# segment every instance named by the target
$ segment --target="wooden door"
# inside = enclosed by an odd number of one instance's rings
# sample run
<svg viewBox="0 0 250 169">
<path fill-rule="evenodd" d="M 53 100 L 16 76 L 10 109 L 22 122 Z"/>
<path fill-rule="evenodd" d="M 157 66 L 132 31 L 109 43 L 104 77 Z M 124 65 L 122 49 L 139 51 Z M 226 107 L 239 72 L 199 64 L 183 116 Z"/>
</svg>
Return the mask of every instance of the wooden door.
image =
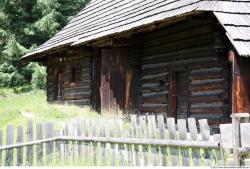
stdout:
<svg viewBox="0 0 250 169">
<path fill-rule="evenodd" d="M 102 55 L 101 86 L 100 90 L 101 100 L 101 104 L 102 112 L 114 115 L 120 115 L 125 106 L 125 97 L 126 75 L 126 50 L 124 49 L 103 49 L 102 51 Z"/>
<path fill-rule="evenodd" d="M 169 117 L 173 117 L 177 119 L 183 118 L 187 118 L 188 116 L 188 73 L 186 72 L 170 72 L 170 78 L 169 83 L 170 81 L 169 98 L 168 97 L 169 102 L 168 115 Z"/>
</svg>

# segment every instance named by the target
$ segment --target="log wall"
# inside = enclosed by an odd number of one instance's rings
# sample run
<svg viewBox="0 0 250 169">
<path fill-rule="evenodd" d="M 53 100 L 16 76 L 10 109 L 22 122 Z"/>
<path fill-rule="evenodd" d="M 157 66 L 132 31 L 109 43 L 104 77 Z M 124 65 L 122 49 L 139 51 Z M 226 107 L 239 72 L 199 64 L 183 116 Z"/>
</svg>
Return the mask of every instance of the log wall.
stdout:
<svg viewBox="0 0 250 169">
<path fill-rule="evenodd" d="M 160 113 L 167 112 L 171 114 L 170 110 L 173 110 L 173 105 L 176 106 L 177 116 L 179 118 L 195 117 L 199 119 L 206 118 L 210 120 L 210 123 L 219 123 L 228 117 L 229 109 L 229 64 L 227 60 L 226 45 L 219 26 L 213 19 L 203 21 L 191 20 L 178 23 L 154 32 L 144 34 L 143 44 L 143 53 L 141 86 L 140 109 L 141 113 Z M 174 95 L 173 91 L 178 89 L 181 90 L 179 99 L 173 100 Z M 175 80 L 177 85 L 174 89 L 173 82 L 173 74 L 179 74 Z M 183 79 L 178 85 L 178 79 Z"/>
<path fill-rule="evenodd" d="M 52 102 L 56 102 L 72 104 L 82 106 L 91 104 L 91 87 L 92 79 L 91 81 L 92 75 L 92 61 L 90 52 L 86 51 L 77 51 L 69 53 L 64 53 L 58 57 L 49 59 L 48 64 L 48 101 Z M 58 84 L 56 84 L 56 72 L 60 71 L 62 78 L 61 84 L 62 96 L 57 98 L 57 93 L 56 89 Z M 73 75 L 75 80 L 73 80 Z"/>
</svg>

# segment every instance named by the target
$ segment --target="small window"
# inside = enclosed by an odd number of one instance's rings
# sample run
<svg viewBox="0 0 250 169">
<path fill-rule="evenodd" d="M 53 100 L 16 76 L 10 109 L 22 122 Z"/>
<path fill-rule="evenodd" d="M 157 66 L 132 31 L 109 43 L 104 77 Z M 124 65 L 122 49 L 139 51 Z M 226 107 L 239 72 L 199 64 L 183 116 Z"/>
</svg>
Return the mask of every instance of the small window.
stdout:
<svg viewBox="0 0 250 169">
<path fill-rule="evenodd" d="M 76 81 L 76 68 L 72 67 L 71 70 L 71 83 L 75 83 Z"/>
</svg>

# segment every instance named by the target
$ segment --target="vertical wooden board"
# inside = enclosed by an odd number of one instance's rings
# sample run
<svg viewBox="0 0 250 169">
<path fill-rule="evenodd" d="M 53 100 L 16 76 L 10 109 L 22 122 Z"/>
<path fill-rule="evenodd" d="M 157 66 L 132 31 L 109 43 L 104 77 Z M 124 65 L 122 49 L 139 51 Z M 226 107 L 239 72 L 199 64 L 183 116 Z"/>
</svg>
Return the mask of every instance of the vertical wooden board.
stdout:
<svg viewBox="0 0 250 169">
<path fill-rule="evenodd" d="M 201 119 L 203 120 L 199 120 L 200 132 L 203 141 L 209 141 L 210 139 L 210 129 L 208 123 L 206 119 Z M 203 155 L 204 165 L 207 166 L 211 166 L 214 161 L 212 154 L 212 150 L 204 149 L 203 150 Z"/>
<path fill-rule="evenodd" d="M 147 139 L 147 135 L 146 120 L 146 116 L 140 116 L 139 118 L 141 131 L 142 137 L 142 139 Z M 142 165 L 144 166 L 148 166 L 149 164 L 149 146 L 142 146 L 143 160 L 142 159 L 143 163 Z"/>
<path fill-rule="evenodd" d="M 17 148 L 17 161 L 16 166 L 22 166 L 23 164 L 23 148 L 21 147 L 19 148 Z M 18 126 L 17 131 L 17 138 L 16 143 L 19 144 L 23 143 L 23 128 L 22 126 Z"/>
<path fill-rule="evenodd" d="M 102 143 L 100 144 L 101 152 L 101 157 L 102 165 L 106 166 L 107 164 L 107 145 L 106 143 Z M 104 119 L 101 124 L 100 133 L 101 131 L 100 136 L 103 138 L 107 137 L 106 136 L 106 125 L 104 125 L 108 122 L 106 121 L 108 120 Z"/>
<path fill-rule="evenodd" d="M 187 128 L 186 124 L 187 124 L 185 119 L 178 119 L 177 123 L 178 127 L 179 139 L 182 140 L 187 140 Z M 185 166 L 189 166 L 190 164 L 189 153 L 189 149 L 187 148 L 181 148 L 180 151 L 182 158 L 182 165 Z"/>
<path fill-rule="evenodd" d="M 3 138 L 3 133 L 1 129 L 0 131 L 0 148 L 3 144 L 3 140 L 2 142 Z M 2 163 L 2 150 L 0 150 L 0 166 L 4 165 Z"/>
<path fill-rule="evenodd" d="M 78 118 L 77 123 L 77 137 L 82 137 L 82 124 L 80 120 Z M 79 160 L 82 156 L 83 152 L 82 153 L 83 150 L 82 149 L 83 145 L 82 147 L 82 142 L 80 141 L 77 142 L 78 146 L 78 154 Z"/>
<path fill-rule="evenodd" d="M 77 155 L 76 150 L 77 152 L 76 148 L 77 149 L 76 141 L 71 141 L 72 145 L 71 146 L 72 160 L 73 164 L 75 164 L 76 160 L 77 156 L 76 158 Z M 70 133 L 69 131 L 71 137 L 76 137 L 77 135 L 77 130 L 76 123 L 73 119 L 70 123 L 70 131 L 69 129 Z"/>
<path fill-rule="evenodd" d="M 155 116 L 156 115 L 150 115 L 146 118 L 148 118 L 149 134 L 150 139 L 157 139 L 156 121 Z M 151 160 L 149 160 L 153 162 L 151 163 L 155 166 L 158 166 L 160 164 L 159 159 L 159 147 L 157 146 L 151 146 Z"/>
<path fill-rule="evenodd" d="M 133 166 L 134 162 L 133 164 L 133 154 L 132 145 L 131 144 L 127 144 L 126 147 L 127 151 L 126 155 L 127 153 L 127 165 L 129 166 Z M 125 137 L 127 138 L 131 138 L 132 136 L 132 132 L 129 127 L 125 132 Z"/>
<path fill-rule="evenodd" d="M 14 142 L 14 126 L 12 125 L 8 125 L 7 128 L 7 136 L 6 141 L 7 145 L 12 145 Z M 5 166 L 13 166 L 13 162 L 14 150 L 12 149 L 8 149 L 10 150 L 6 150 L 5 162 Z"/>
<path fill-rule="evenodd" d="M 84 160 L 87 161 L 89 160 L 90 144 L 89 142 L 85 142 L 84 145 Z M 89 137 L 90 136 L 89 133 L 90 122 L 89 119 L 85 119 L 84 122 L 84 137 Z"/>
<path fill-rule="evenodd" d="M 62 161 L 64 160 L 63 155 L 63 141 L 59 140 L 57 140 L 55 144 L 55 149 L 56 149 L 55 153 L 57 157 L 57 161 Z M 62 136 L 63 136 L 63 131 L 59 130 L 55 130 L 54 132 L 54 136 L 58 138 Z"/>
<path fill-rule="evenodd" d="M 35 147 L 31 146 L 27 146 L 26 151 L 26 165 L 31 166 L 33 165 L 33 160 L 34 152 L 33 154 L 34 150 L 33 152 L 34 149 L 33 148 Z M 28 125 L 26 133 L 27 142 L 29 142 L 33 141 L 34 136 L 33 135 L 33 123 L 31 121 L 27 123 L 29 124 Z"/>
<path fill-rule="evenodd" d="M 69 141 L 65 141 L 65 146 L 64 147 L 65 155 L 64 153 L 65 159 L 65 163 L 68 163 L 69 161 L 70 156 Z M 69 132 L 70 128 L 69 123 L 67 122 L 65 122 L 65 129 L 64 134 L 65 136 L 69 136 L 70 130 Z"/>
<path fill-rule="evenodd" d="M 133 134 L 133 138 L 139 138 L 139 129 L 137 123 L 137 116 L 135 115 L 131 115 L 131 122 L 133 131 L 132 136 Z M 141 157 L 140 152 L 139 145 L 134 145 L 133 161 L 135 163 L 132 163 L 136 166 L 140 166 L 141 164 L 140 165 L 141 161 L 140 159 Z"/>
<path fill-rule="evenodd" d="M 241 123 L 240 125 L 240 129 L 241 143 L 242 147 L 250 147 L 250 140 L 249 142 L 250 135 L 250 131 L 249 133 L 250 129 L 250 123 Z"/>
<path fill-rule="evenodd" d="M 115 148 L 115 144 L 113 143 L 110 144 L 111 158 L 111 166 L 115 166 L 116 164 L 116 158 L 115 153 L 116 155 L 115 150 L 116 152 Z M 114 128 L 113 128 L 114 126 L 114 122 L 113 118 L 111 122 L 110 120 L 109 134 L 110 132 L 110 138 L 114 138 L 115 134 Z"/>
<path fill-rule="evenodd" d="M 196 123 L 196 120 L 193 118 L 189 118 L 188 121 L 189 135 L 190 133 L 191 140 L 196 141 L 198 140 L 198 131 Z M 196 148 L 192 148 L 192 160 L 193 166 L 201 166 L 201 158 L 202 158 L 201 156 L 200 149 Z"/>
<path fill-rule="evenodd" d="M 165 139 L 166 136 L 165 135 L 166 133 L 164 121 L 164 116 L 162 115 L 158 115 L 157 118 L 158 124 L 158 128 L 160 136 L 160 139 Z M 161 148 L 161 156 L 162 166 L 167 166 L 167 147 L 163 146 L 159 147 Z"/>
<path fill-rule="evenodd" d="M 43 144 L 39 144 L 37 145 L 36 146 L 36 161 L 37 165 L 42 165 L 43 163 Z M 37 124 L 36 127 L 36 140 L 42 140 L 43 138 L 43 125 L 41 124 Z"/>
<path fill-rule="evenodd" d="M 98 156 L 98 144 L 97 142 L 93 142 L 92 144 L 93 150 L 93 162 L 95 166 L 98 164 L 97 158 Z M 99 130 L 97 125 L 98 123 L 96 120 L 98 119 L 92 119 L 92 137 L 97 137 L 97 134 Z"/>
<path fill-rule="evenodd" d="M 217 149 L 213 150 L 215 151 L 216 158 L 216 162 L 215 165 L 218 166 L 225 166 L 224 155 L 224 151 L 222 147 L 219 148 L 221 149 Z M 216 142 L 220 142 L 221 140 L 221 135 L 219 134 L 214 134 L 213 136 L 213 140 Z"/>
<path fill-rule="evenodd" d="M 53 156 L 54 146 L 53 142 L 47 142 L 46 145 L 46 160 L 47 164 L 51 163 L 53 159 L 52 154 Z M 45 124 L 45 139 L 52 138 L 53 138 L 54 130 L 54 124 L 52 123 L 49 123 Z"/>
<path fill-rule="evenodd" d="M 167 124 L 169 136 L 170 141 L 171 140 L 176 140 L 177 138 L 177 134 L 176 136 L 177 132 L 176 133 L 175 119 L 173 118 L 167 118 Z M 170 147 L 170 158 L 172 166 L 178 166 L 180 165 L 179 158 L 179 153 L 178 148 L 174 147 Z"/>
<path fill-rule="evenodd" d="M 124 166 L 126 165 L 126 161 L 125 156 L 126 158 L 125 144 L 119 144 L 118 146 L 119 158 L 119 162 L 120 162 L 119 166 Z M 123 139 L 124 137 L 123 130 L 124 132 L 123 123 L 122 119 L 120 119 L 115 122 L 117 122 L 118 132 L 118 138 Z"/>
</svg>

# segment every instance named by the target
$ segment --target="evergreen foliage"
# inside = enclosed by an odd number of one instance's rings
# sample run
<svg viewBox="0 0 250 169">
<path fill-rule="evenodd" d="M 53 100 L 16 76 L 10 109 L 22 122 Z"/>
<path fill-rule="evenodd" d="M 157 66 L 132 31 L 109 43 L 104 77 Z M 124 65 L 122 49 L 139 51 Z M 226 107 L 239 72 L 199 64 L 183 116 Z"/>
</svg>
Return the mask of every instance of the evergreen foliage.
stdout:
<svg viewBox="0 0 250 169">
<path fill-rule="evenodd" d="M 38 46 L 53 36 L 63 27 L 67 24 L 72 17 L 78 13 L 80 9 L 82 9 L 88 0 L 17 0 L 0 0 L 0 87 L 16 87 L 25 86 L 32 82 L 32 87 L 35 88 L 35 87 L 44 89 L 44 85 L 46 81 L 46 69 L 41 66 L 42 65 L 32 63 L 28 65 L 20 61 L 20 58 L 30 50 Z M 36 81 L 43 82 L 44 84 L 39 84 Z"/>
</svg>

